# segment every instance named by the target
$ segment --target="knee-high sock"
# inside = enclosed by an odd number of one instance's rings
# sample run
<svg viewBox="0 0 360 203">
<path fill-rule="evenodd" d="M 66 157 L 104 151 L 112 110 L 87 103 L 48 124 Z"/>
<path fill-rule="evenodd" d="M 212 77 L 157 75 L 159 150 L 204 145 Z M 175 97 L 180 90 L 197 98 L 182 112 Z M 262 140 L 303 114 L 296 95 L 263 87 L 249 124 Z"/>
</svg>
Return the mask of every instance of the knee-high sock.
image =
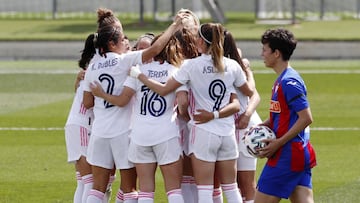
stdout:
<svg viewBox="0 0 360 203">
<path fill-rule="evenodd" d="M 192 184 L 193 177 L 189 176 L 183 176 L 182 179 L 181 185 L 181 189 L 184 200 L 184 202 L 189 203 L 195 203 L 196 201 L 195 202 L 194 192 L 192 190 L 193 188 L 191 184 Z"/>
<path fill-rule="evenodd" d="M 97 190 L 92 189 L 89 191 L 89 195 L 88 195 L 86 203 L 102 203 L 104 195 L 105 194 Z"/>
<path fill-rule="evenodd" d="M 140 191 L 138 195 L 138 203 L 153 203 L 154 201 L 154 192 L 144 192 Z"/>
<path fill-rule="evenodd" d="M 138 192 L 134 191 L 136 192 L 125 193 L 124 196 L 124 203 L 138 203 Z"/>
<path fill-rule="evenodd" d="M 213 202 L 212 193 L 213 195 L 213 185 L 199 185 L 197 186 L 198 192 L 198 203 L 206 203 Z"/>
<path fill-rule="evenodd" d="M 213 195 L 213 202 L 216 203 L 223 203 L 223 199 L 222 192 L 221 188 L 214 188 Z"/>
<path fill-rule="evenodd" d="M 181 189 L 173 189 L 175 190 L 171 190 L 167 192 L 168 202 L 171 203 L 184 203 L 183 195 L 182 194 Z"/>
<path fill-rule="evenodd" d="M 86 203 L 87 199 L 89 193 L 92 188 L 93 184 L 93 175 L 91 174 L 89 174 L 82 177 L 82 178 L 84 185 L 82 200 L 83 203 Z"/>
<path fill-rule="evenodd" d="M 123 203 L 124 201 L 124 194 L 122 190 L 120 189 L 119 189 L 116 195 L 116 203 Z"/>
<path fill-rule="evenodd" d="M 82 203 L 82 196 L 83 194 L 84 184 L 82 180 L 82 178 L 80 174 L 80 172 L 76 171 L 76 174 L 77 186 L 74 193 L 74 200 L 73 198 L 74 203 Z"/>
<path fill-rule="evenodd" d="M 234 183 L 230 184 L 221 184 L 222 189 L 226 197 L 228 203 L 242 203 L 243 201 L 240 193 L 237 186 L 237 183 Z"/>
</svg>

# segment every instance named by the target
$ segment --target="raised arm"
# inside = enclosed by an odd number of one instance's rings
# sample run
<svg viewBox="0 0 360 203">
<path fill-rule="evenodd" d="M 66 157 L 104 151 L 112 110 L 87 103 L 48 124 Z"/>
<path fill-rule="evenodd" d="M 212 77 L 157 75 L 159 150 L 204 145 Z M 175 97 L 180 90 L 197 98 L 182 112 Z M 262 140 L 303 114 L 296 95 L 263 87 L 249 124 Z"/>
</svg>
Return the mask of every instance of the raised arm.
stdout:
<svg viewBox="0 0 360 203">
<path fill-rule="evenodd" d="M 152 45 L 144 50 L 142 54 L 142 62 L 144 63 L 150 60 L 155 56 L 161 52 L 161 51 L 165 46 L 169 40 L 174 34 L 177 31 L 183 28 L 182 21 L 182 19 L 187 18 L 189 14 L 180 13 L 182 14 L 177 14 L 177 15 L 174 20 L 174 21 L 166 30 L 161 36 L 160 38 L 155 41 Z"/>
</svg>

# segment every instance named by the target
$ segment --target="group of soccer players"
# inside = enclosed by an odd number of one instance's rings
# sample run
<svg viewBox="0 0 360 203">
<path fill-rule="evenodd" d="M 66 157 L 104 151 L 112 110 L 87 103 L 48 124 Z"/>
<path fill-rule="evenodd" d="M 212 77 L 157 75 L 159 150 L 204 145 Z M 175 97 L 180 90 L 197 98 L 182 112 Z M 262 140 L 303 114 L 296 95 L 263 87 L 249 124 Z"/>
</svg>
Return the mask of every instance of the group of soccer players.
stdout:
<svg viewBox="0 0 360 203">
<path fill-rule="evenodd" d="M 167 198 L 170 203 L 215 202 L 223 202 L 223 193 L 229 203 L 248 202 L 279 202 L 281 198 L 289 198 L 293 202 L 312 202 L 311 169 L 316 163 L 314 152 L 309 142 L 309 133 L 308 126 L 313 121 L 306 97 L 306 88 L 300 76 L 290 66 L 288 62 L 297 43 L 289 31 L 281 29 L 267 30 L 262 37 L 263 49 L 262 54 L 266 66 L 272 68 L 280 75 L 273 88 L 272 103 L 270 118 L 263 123 L 256 112 L 256 108 L 260 101 L 249 62 L 241 58 L 241 52 L 237 47 L 231 33 L 218 23 L 201 24 L 194 13 L 187 9 L 181 9 L 174 18 L 174 22 L 161 34 L 155 37 L 148 33 L 140 37 L 132 50 L 120 22 L 109 9 L 98 9 L 98 30 L 87 38 L 79 64 L 83 70 L 79 72 L 76 82 L 76 92 L 71 110 L 65 128 L 66 143 L 68 154 L 68 162 L 74 162 L 77 176 L 77 186 L 74 196 L 74 202 L 100 203 L 109 201 L 112 182 L 115 178 L 115 169 L 120 171 L 120 187 L 116 195 L 115 203 L 154 202 L 155 182 L 155 173 L 158 166 L 163 176 Z M 260 151 L 261 157 L 267 157 L 268 161 L 258 183 L 257 192 L 255 185 L 256 158 L 249 155 L 242 141 L 245 131 L 252 126 L 258 124 L 267 125 L 275 131 L 278 138 Z"/>
</svg>

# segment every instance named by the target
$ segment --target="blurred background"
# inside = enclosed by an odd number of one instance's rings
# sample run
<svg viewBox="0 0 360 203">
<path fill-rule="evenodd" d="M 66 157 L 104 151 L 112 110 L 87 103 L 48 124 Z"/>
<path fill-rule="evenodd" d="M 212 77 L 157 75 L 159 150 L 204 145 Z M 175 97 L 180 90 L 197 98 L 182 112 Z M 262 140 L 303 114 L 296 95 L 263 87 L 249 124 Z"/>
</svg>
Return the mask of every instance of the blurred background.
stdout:
<svg viewBox="0 0 360 203">
<path fill-rule="evenodd" d="M 156 21 L 168 16 L 172 16 L 179 8 L 188 8 L 193 10 L 201 17 L 206 17 L 210 15 L 214 21 L 225 22 L 224 13 L 229 12 L 253 12 L 257 20 L 277 19 L 282 20 L 323 20 L 347 18 L 360 18 L 360 0 L 259 0 L 185 0 L 87 0 L 83 1 L 63 0 L 33 0 L 29 1 L 17 0 L 0 0 L 0 17 L 11 17 L 15 18 L 19 17 L 38 18 L 68 18 L 92 16 L 94 11 L 99 7 L 107 7 L 118 13 L 133 15 L 139 15 L 139 19 L 145 15 L 152 15 Z"/>
<path fill-rule="evenodd" d="M 132 41 L 144 33 L 149 31 L 159 33 L 166 28 L 169 22 L 177 11 L 182 8 L 192 9 L 200 18 L 202 22 L 219 22 L 232 32 L 240 47 L 246 51 L 245 56 L 251 59 L 259 59 L 260 51 L 259 38 L 264 30 L 272 27 L 283 26 L 291 30 L 300 41 L 294 57 L 296 59 L 358 59 L 360 55 L 360 0 L 229 0 L 109 0 L 84 0 L 80 1 L 66 0 L 33 0 L 29 1 L 17 0 L 0 0 L 0 26 L 2 30 L 0 34 L 0 59 L 68 59 L 75 60 L 82 47 L 83 41 L 88 34 L 94 32 L 96 24 L 96 11 L 100 6 L 112 9 L 122 22 L 125 29 L 125 33 Z"/>
</svg>

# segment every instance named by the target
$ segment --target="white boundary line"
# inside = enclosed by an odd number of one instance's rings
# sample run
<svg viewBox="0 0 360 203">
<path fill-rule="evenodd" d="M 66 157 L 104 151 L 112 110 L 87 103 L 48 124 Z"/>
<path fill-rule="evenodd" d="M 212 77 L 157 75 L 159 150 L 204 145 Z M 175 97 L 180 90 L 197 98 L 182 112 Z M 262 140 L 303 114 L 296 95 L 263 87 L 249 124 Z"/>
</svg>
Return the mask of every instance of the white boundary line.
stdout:
<svg viewBox="0 0 360 203">
<path fill-rule="evenodd" d="M 0 131 L 61 131 L 65 129 L 63 128 L 58 127 L 40 128 L 20 127 L 0 127 Z M 360 131 L 360 127 L 311 127 L 313 128 L 309 128 L 313 131 Z"/>
</svg>

